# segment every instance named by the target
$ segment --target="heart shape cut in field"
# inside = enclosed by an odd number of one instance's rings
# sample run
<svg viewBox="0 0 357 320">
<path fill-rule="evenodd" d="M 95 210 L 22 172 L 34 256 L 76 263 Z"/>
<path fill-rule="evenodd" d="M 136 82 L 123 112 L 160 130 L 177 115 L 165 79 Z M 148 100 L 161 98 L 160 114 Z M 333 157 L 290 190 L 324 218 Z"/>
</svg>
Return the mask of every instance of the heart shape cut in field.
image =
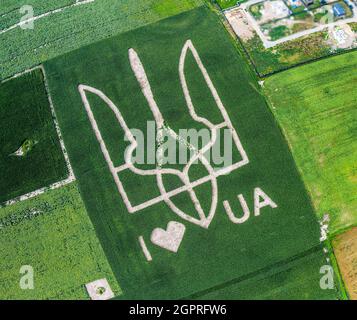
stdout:
<svg viewBox="0 0 357 320">
<path fill-rule="evenodd" d="M 176 253 L 178 250 L 184 235 L 186 227 L 181 223 L 173 221 L 170 221 L 167 226 L 166 230 L 159 228 L 154 229 L 151 235 L 151 242 L 154 244 L 172 252 Z"/>
</svg>

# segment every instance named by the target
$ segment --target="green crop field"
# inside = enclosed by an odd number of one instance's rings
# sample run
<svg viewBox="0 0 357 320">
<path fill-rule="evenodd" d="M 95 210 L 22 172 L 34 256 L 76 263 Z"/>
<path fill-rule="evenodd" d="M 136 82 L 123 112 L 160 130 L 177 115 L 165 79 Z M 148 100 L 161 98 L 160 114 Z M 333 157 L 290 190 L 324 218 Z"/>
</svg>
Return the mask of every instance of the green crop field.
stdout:
<svg viewBox="0 0 357 320">
<path fill-rule="evenodd" d="M 115 294 L 120 295 L 121 291 L 107 261 L 85 209 L 76 184 L 74 183 L 60 189 L 50 191 L 36 198 L 24 201 L 5 208 L 0 208 L 0 253 L 1 257 L 0 264 L 0 299 L 89 299 L 84 285 L 97 279 L 106 278 Z M 34 289 L 24 290 L 20 288 L 20 268 L 24 265 L 31 265 L 34 272 Z"/>
<path fill-rule="evenodd" d="M 68 173 L 56 130 L 44 84 L 41 70 L 36 70 L 19 78 L 0 84 L 0 199 L 0 203 L 54 183 L 67 177 Z M 17 150 L 22 151 L 22 155 L 15 155 Z"/>
<path fill-rule="evenodd" d="M 95 44 L 80 49 L 45 63 L 47 78 L 64 139 L 86 207 L 110 264 L 123 292 L 122 298 L 185 298 L 217 286 L 229 285 L 231 281 L 268 271 L 273 274 L 296 257 L 301 258 L 321 249 L 319 240 L 320 230 L 311 204 L 286 143 L 248 67 L 238 54 L 217 16 L 205 8 L 199 8 Z M 187 40 L 191 41 L 205 68 L 200 70 L 192 47 L 188 50 L 183 70 L 189 92 L 197 114 L 216 124 L 222 123 L 223 113 L 218 111 L 217 97 L 211 94 L 213 86 L 219 96 L 233 127 L 232 131 L 238 134 L 249 161 L 229 174 L 217 177 L 217 190 L 211 172 L 212 185 L 208 182 L 193 187 L 206 215 L 198 220 L 208 222 L 205 227 L 197 222 L 197 200 L 194 207 L 187 192 L 173 194 L 170 205 L 162 200 L 149 204 L 145 202 L 158 196 L 158 183 L 154 176 L 143 176 L 126 169 L 116 174 L 133 206 L 146 203 L 134 213 L 129 213 L 126 205 L 105 159 L 109 154 L 111 166 L 124 166 L 123 157 L 129 141 L 124 141 L 123 129 L 108 106 L 114 104 L 129 127 L 146 131 L 147 121 L 154 120 L 152 103 L 148 105 L 147 99 L 154 97 L 164 119 L 164 127 L 177 131 L 182 128 L 205 128 L 206 124 L 194 121 L 187 108 L 179 71 L 179 60 Z M 170 220 L 185 229 L 180 239 L 157 239 L 157 227 L 165 229 Z M 225 199 L 230 204 L 236 218 L 244 216 L 237 195 L 244 198 L 251 212 L 249 219 L 244 222 L 229 218 L 223 205 Z M 263 200 L 253 196 L 258 187 L 272 199 L 260 212 L 252 212 Z M 189 172 L 191 181 L 204 177 L 208 172 L 199 165 L 193 165 Z M 291 273 L 291 277 L 316 279 L 315 268 Z M 170 192 L 183 185 L 166 175 L 163 184 Z M 313 283 L 310 298 L 326 297 L 326 293 L 316 289 L 317 285 Z M 143 67 L 146 72 L 154 96 L 147 93 L 148 88 L 141 74 Z M 207 218 L 207 211 L 214 206 L 214 193 L 218 197 L 216 210 Z M 90 86 L 94 92 L 83 91 L 81 98 L 78 85 Z M 244 157 L 241 152 L 233 156 L 233 161 L 241 161 Z M 170 252 L 157 244 L 159 240 L 172 248 Z M 208 90 L 206 70 L 213 83 Z M 139 167 L 143 170 L 156 168 L 146 164 Z M 140 235 L 145 244 L 151 259 L 139 240 Z M 106 147 L 100 147 L 98 140 L 106 142 Z M 177 209 L 174 214 L 172 202 Z M 138 64 L 138 56 L 143 64 Z"/>
<path fill-rule="evenodd" d="M 23 4 L 28 4 L 21 0 L 8 0 L 0 2 L 0 80 L 52 58 L 91 43 L 159 20 L 193 8 L 202 4 L 202 0 L 143 0 L 139 1 L 125 0 L 100 0 L 63 10 L 35 21 L 33 29 L 22 29 L 18 27 L 7 32 L 1 34 L 1 30 L 5 30 L 14 22 L 19 23 L 22 16 L 18 11 Z M 74 2 L 70 0 L 50 1 L 35 0 L 30 3 L 33 7 L 35 16 L 45 13 L 57 8 L 61 8 Z"/>
<path fill-rule="evenodd" d="M 302 257 L 298 257 L 295 259 L 279 265 L 264 272 L 237 280 L 233 280 L 225 286 L 219 286 L 193 296 L 192 298 L 208 300 L 222 299 L 233 300 L 281 300 L 291 300 L 312 300 L 317 299 L 326 300 L 338 298 L 342 300 L 341 291 L 337 286 L 331 289 L 321 290 L 320 283 L 322 275 L 320 272 L 321 267 L 326 264 L 326 257 L 321 250 L 313 250 Z"/>
<path fill-rule="evenodd" d="M 357 53 L 353 52 L 291 70 L 272 76 L 265 81 L 266 92 L 271 102 L 272 111 L 279 121 L 288 139 L 294 156 L 304 180 L 311 195 L 318 215 L 321 216 L 328 213 L 331 219 L 330 231 L 334 233 L 357 223 L 357 213 L 355 209 L 357 204 L 356 192 L 356 159 L 357 155 L 356 112 L 356 105 L 357 95 L 356 91 L 357 77 L 355 72 L 357 65 Z"/>
</svg>

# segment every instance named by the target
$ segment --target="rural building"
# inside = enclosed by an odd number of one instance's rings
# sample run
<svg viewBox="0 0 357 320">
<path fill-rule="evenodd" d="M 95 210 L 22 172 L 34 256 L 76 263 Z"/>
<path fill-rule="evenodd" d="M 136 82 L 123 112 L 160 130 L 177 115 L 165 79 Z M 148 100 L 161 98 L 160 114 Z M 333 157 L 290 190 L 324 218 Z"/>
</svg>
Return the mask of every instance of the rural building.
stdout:
<svg viewBox="0 0 357 320">
<path fill-rule="evenodd" d="M 334 16 L 339 17 L 345 16 L 346 13 L 344 8 L 343 8 L 341 4 L 338 3 L 333 5 L 333 10 Z"/>
<path fill-rule="evenodd" d="M 312 5 L 314 2 L 314 0 L 303 0 L 303 3 L 307 6 Z"/>
</svg>

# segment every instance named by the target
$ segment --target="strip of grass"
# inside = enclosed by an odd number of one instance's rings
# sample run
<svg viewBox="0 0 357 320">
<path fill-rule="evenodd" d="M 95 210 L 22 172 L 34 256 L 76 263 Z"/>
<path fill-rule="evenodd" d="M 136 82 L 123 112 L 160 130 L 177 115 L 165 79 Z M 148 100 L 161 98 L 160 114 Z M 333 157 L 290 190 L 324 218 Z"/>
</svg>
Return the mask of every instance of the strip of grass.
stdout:
<svg viewBox="0 0 357 320">
<path fill-rule="evenodd" d="M 64 158 L 56 131 L 44 85 L 41 70 L 36 70 L 21 77 L 4 83 L 0 85 L 0 199 L 0 203 L 49 185 L 65 178 L 68 174 Z M 24 155 L 14 154 L 21 148 Z M 32 147 L 26 149 L 26 145 Z"/>
<path fill-rule="evenodd" d="M 319 217 L 328 212 L 331 218 L 331 232 L 335 232 L 357 223 L 357 199 L 355 195 L 357 146 L 356 119 L 356 106 L 357 94 L 355 88 L 357 83 L 357 79 L 355 71 L 357 66 L 357 53 L 353 52 L 287 71 L 268 78 L 265 83 L 266 92 L 271 102 L 272 110 L 282 126 L 291 146 L 295 158 L 311 195 Z"/>
<path fill-rule="evenodd" d="M 74 183 L 60 189 L 50 191 L 38 197 L 4 208 L 0 209 L 0 257 L 0 299 L 89 299 L 84 285 L 97 279 L 106 278 L 116 296 L 122 293 L 109 266 L 83 204 L 77 187 Z M 22 290 L 19 284 L 21 276 L 20 269 L 24 265 L 29 265 L 33 267 L 34 273 L 34 289 Z"/>
<path fill-rule="evenodd" d="M 248 10 L 253 16 L 256 20 L 260 20 L 260 19 L 262 16 L 261 10 L 262 10 L 264 5 L 262 3 L 258 3 L 250 6 Z"/>
<path fill-rule="evenodd" d="M 0 80 L 7 77 L 52 58 L 83 46 L 120 33 L 134 29 L 193 8 L 202 5 L 202 0 L 144 0 L 140 1 L 124 0 L 98 0 L 92 3 L 76 7 L 48 16 L 36 21 L 33 29 L 24 30 L 17 28 L 4 34 L 0 35 Z M 34 5 L 35 13 L 38 6 Z"/>
<path fill-rule="evenodd" d="M 303 256 L 271 269 L 262 272 L 249 278 L 232 280 L 231 282 L 216 288 L 206 291 L 193 298 L 208 300 L 220 299 L 235 300 L 287 300 L 333 300 L 342 298 L 337 283 L 337 278 L 334 278 L 334 287 L 327 289 L 320 286 L 321 278 L 326 275 L 326 271 L 320 273 L 321 268 L 324 266 L 330 266 L 326 261 L 327 256 L 323 252 L 321 248 L 316 249 Z"/>
</svg>

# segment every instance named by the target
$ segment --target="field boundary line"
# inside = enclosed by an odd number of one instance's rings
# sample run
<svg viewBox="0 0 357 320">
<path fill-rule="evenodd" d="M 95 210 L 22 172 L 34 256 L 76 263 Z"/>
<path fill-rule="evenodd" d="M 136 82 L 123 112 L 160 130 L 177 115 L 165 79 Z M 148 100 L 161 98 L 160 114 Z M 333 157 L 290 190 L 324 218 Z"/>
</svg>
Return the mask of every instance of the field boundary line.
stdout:
<svg viewBox="0 0 357 320">
<path fill-rule="evenodd" d="M 29 192 L 25 194 L 6 201 L 0 204 L 0 208 L 2 208 L 33 198 L 46 192 L 47 191 L 57 189 L 69 184 L 76 180 L 68 155 L 62 136 L 59 125 L 56 115 L 52 99 L 50 93 L 45 70 L 43 66 L 40 65 L 33 68 L 26 70 L 7 79 L 0 83 L 4 83 L 8 81 L 19 77 L 25 74 L 33 71 L 38 69 L 41 70 L 43 77 L 43 81 L 51 112 L 52 118 L 60 144 L 61 149 L 63 154 L 67 169 L 68 173 L 68 177 L 66 179 L 56 182 L 55 182 L 48 186 L 43 187 L 39 189 Z"/>
<path fill-rule="evenodd" d="M 298 32 L 292 34 L 276 40 L 268 40 L 262 31 L 259 24 L 256 20 L 251 14 L 248 9 L 249 7 L 258 3 L 263 3 L 265 0 L 250 0 L 241 4 L 222 11 L 224 15 L 228 12 L 235 10 L 239 8 L 245 15 L 250 24 L 260 38 L 262 42 L 265 49 L 268 49 L 285 42 L 297 39 L 304 36 L 307 36 L 314 33 L 322 31 L 326 29 L 344 24 L 353 23 L 357 22 L 357 18 L 356 15 L 357 11 L 354 6 L 352 10 L 353 14 L 353 17 L 324 24 L 321 24 L 310 29 L 305 30 Z M 280 19 L 286 19 L 286 17 Z"/>
<path fill-rule="evenodd" d="M 0 35 L 4 34 L 25 24 L 37 21 L 38 20 L 47 16 L 62 12 L 68 9 L 82 5 L 88 4 L 93 2 L 96 0 L 76 0 L 76 2 L 70 5 L 69 5 L 55 9 L 31 18 L 21 21 L 20 22 L 0 31 Z"/>
</svg>

